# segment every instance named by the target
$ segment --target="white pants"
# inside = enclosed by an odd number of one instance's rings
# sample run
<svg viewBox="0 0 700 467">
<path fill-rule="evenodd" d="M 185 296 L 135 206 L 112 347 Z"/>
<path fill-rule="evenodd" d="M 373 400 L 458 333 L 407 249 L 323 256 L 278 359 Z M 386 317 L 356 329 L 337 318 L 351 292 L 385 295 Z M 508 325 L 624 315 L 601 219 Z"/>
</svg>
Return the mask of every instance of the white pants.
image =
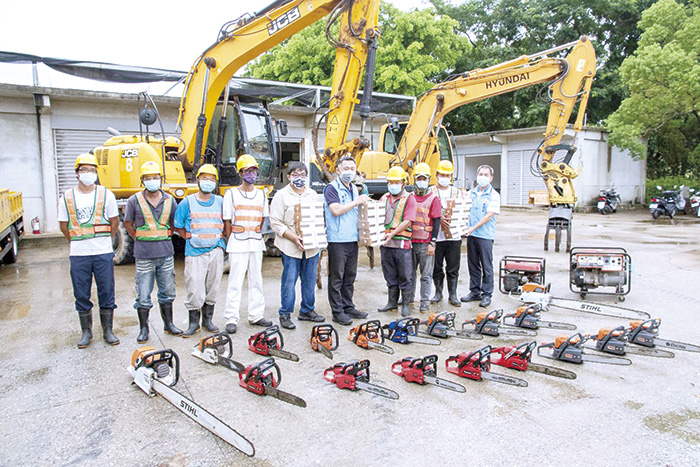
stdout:
<svg viewBox="0 0 700 467">
<path fill-rule="evenodd" d="M 265 305 L 262 283 L 262 267 L 263 251 L 255 251 L 257 252 L 229 253 L 229 263 L 230 269 L 227 289 L 226 306 L 224 314 L 227 324 L 231 323 L 237 324 L 240 317 L 240 307 L 243 283 L 247 271 L 248 281 L 248 319 L 250 323 L 254 323 L 263 318 Z"/>
<path fill-rule="evenodd" d="M 223 272 L 224 260 L 224 253 L 221 247 L 215 249 L 197 256 L 189 256 L 185 257 L 185 265 L 184 272 L 187 294 L 185 302 L 185 306 L 187 310 L 200 310 L 205 303 L 215 305 Z"/>
</svg>

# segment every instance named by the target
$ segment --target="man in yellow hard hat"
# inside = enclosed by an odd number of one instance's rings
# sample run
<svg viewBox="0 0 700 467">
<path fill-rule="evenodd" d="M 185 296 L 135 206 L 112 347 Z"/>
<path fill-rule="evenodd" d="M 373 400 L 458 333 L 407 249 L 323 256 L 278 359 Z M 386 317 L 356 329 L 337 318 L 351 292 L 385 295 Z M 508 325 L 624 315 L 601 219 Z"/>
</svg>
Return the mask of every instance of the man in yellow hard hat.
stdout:
<svg viewBox="0 0 700 467">
<path fill-rule="evenodd" d="M 461 302 L 457 294 L 457 288 L 460 266 L 462 238 L 458 236 L 453 237 L 449 234 L 452 210 L 449 206 L 453 204 L 456 199 L 466 197 L 466 193 L 462 190 L 452 186 L 453 182 L 454 167 L 451 161 L 443 160 L 438 165 L 436 176 L 437 184 L 431 189 L 440 199 L 442 207 L 441 228 L 437 238 L 433 272 L 433 281 L 435 288 L 435 293 L 431 300 L 433 304 L 441 301 L 443 297 L 442 291 L 446 276 L 447 278 L 448 299 L 451 306 L 461 307 Z M 449 238 L 445 235 L 447 231 Z"/>
<path fill-rule="evenodd" d="M 140 328 L 137 338 L 138 343 L 147 342 L 149 335 L 148 316 L 153 305 L 151 298 L 155 282 L 158 288 L 157 297 L 165 332 L 174 335 L 179 335 L 183 332 L 173 324 L 173 303 L 176 297 L 174 261 L 174 250 L 172 242 L 172 233 L 174 217 L 177 204 L 173 197 L 162 190 L 162 170 L 159 162 L 147 161 L 141 165 L 140 175 L 144 190 L 132 195 L 127 201 L 124 219 L 124 226 L 134 242 L 133 252 L 135 260 L 135 288 L 137 296 L 135 304 Z"/>
<path fill-rule="evenodd" d="M 92 340 L 92 302 L 90 302 L 93 276 L 96 283 L 104 340 L 111 345 L 117 345 L 120 341 L 112 332 L 115 303 L 115 293 L 112 237 L 116 235 L 119 225 L 119 214 L 115 196 L 110 190 L 96 184 L 98 164 L 96 157 L 91 154 L 81 154 L 76 158 L 75 169 L 78 185 L 74 188 L 65 191 L 59 203 L 58 218 L 60 229 L 70 244 L 70 272 L 75 300 L 75 306 L 79 316 L 82 331 L 82 335 L 77 348 L 86 348 Z"/>
<path fill-rule="evenodd" d="M 401 166 L 394 166 L 389 169 L 387 176 L 388 193 L 384 194 L 381 199 L 386 208 L 384 225 L 385 229 L 385 237 L 384 242 L 380 249 L 382 269 L 388 290 L 388 300 L 386 305 L 377 311 L 384 312 L 397 309 L 399 296 L 401 293 L 402 301 L 401 315 L 405 317 L 410 314 L 410 304 L 411 274 L 413 269 L 412 250 L 412 224 L 416 217 L 416 200 L 405 189 L 407 175 Z"/>
<path fill-rule="evenodd" d="M 197 173 L 198 192 L 188 196 L 179 204 L 175 214 L 174 227 L 179 236 L 186 239 L 184 272 L 187 295 L 184 303 L 189 315 L 189 328 L 183 332 L 183 337 L 189 337 L 199 330 L 200 314 L 202 327 L 209 332 L 218 332 L 219 328 L 214 325 L 212 321 L 224 267 L 224 252 L 226 245 L 223 238 L 224 226 L 222 212 L 223 198 L 217 194 L 218 172 L 212 164 L 203 164 Z"/>
<path fill-rule="evenodd" d="M 258 173 L 258 163 L 251 155 L 245 154 L 237 159 L 237 169 L 242 181 L 240 186 L 231 188 L 226 191 L 223 202 L 223 215 L 230 269 L 227 290 L 226 306 L 224 314 L 226 321 L 226 332 L 232 334 L 236 332 L 240 314 L 243 283 L 247 273 L 248 285 L 248 320 L 250 324 L 266 327 L 271 326 L 272 322 L 264 318 L 265 302 L 262 284 L 262 259 L 266 246 L 261 232 L 264 218 L 270 216 L 266 194 L 255 186 Z"/>
<path fill-rule="evenodd" d="M 413 262 L 410 297 L 409 303 L 413 301 L 417 284 L 417 270 L 420 269 L 420 313 L 429 312 L 430 292 L 433 274 L 434 258 L 436 242 L 440 228 L 441 206 L 439 197 L 430 190 L 431 172 L 430 166 L 423 162 L 416 165 L 413 173 L 415 184 L 415 189 L 412 195 L 416 202 L 416 216 L 412 226 L 412 244 Z"/>
<path fill-rule="evenodd" d="M 328 246 L 328 298 L 332 314 L 332 320 L 342 325 L 351 325 L 353 318 L 363 319 L 367 317 L 366 313 L 356 309 L 353 301 L 354 287 L 357 271 L 359 242 L 358 219 L 359 215 L 358 206 L 367 203 L 369 196 L 364 194 L 359 194 L 357 186 L 353 184 L 357 173 L 356 163 L 353 157 L 349 155 L 343 155 L 336 164 L 336 178 L 330 183 L 324 187 L 324 208 Z"/>
</svg>

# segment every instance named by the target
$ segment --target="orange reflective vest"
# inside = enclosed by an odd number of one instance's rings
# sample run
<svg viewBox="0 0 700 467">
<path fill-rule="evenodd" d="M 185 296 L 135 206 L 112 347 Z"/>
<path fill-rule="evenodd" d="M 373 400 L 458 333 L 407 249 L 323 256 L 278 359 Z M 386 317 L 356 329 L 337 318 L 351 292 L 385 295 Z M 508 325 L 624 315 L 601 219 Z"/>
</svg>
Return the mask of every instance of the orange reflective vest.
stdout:
<svg viewBox="0 0 700 467">
<path fill-rule="evenodd" d="M 249 204 L 236 204 L 234 201 L 234 216 L 231 229 L 234 234 L 234 238 L 238 240 L 246 240 L 251 238 L 258 239 L 262 238 L 260 234 L 262 226 L 265 197 L 264 192 L 256 189 L 254 198 L 248 198 L 241 193 L 242 196 L 247 199 Z M 262 199 L 261 204 L 254 204 L 259 195 Z"/>
<path fill-rule="evenodd" d="M 417 206 L 416 217 L 412 224 L 413 238 L 415 240 L 427 240 L 431 237 L 433 225 L 433 220 L 430 216 L 430 208 L 437 195 L 432 192 L 430 192 L 426 198 L 422 202 L 418 202 L 416 197 Z"/>
<path fill-rule="evenodd" d="M 408 195 L 401 197 L 392 207 L 390 201 L 390 196 L 386 193 L 382 198 L 385 202 L 385 232 L 388 233 L 402 222 L 406 204 L 408 199 Z M 411 240 L 412 234 L 412 227 L 410 226 L 392 238 L 397 240 Z"/>
<path fill-rule="evenodd" d="M 170 224 L 170 218 L 172 210 L 172 203 L 170 195 L 163 192 L 163 206 L 161 214 L 157 221 L 152 207 L 145 198 L 143 191 L 135 194 L 140 209 L 145 221 L 144 225 L 135 228 L 137 241 L 157 241 L 170 240 L 172 236 L 172 227 Z"/>
<path fill-rule="evenodd" d="M 96 237 L 111 235 L 111 222 L 104 216 L 105 210 L 106 188 L 98 184 L 95 188 L 95 199 L 93 213 L 91 217 L 86 223 L 80 224 L 77 217 L 77 213 L 75 203 L 74 189 L 67 190 L 64 195 L 64 200 L 69 218 L 68 223 L 69 233 L 72 241 L 84 240 Z"/>
<path fill-rule="evenodd" d="M 187 200 L 190 210 L 190 231 L 186 232 L 186 238 L 190 240 L 190 245 L 195 248 L 210 248 L 215 246 L 224 235 L 223 232 L 224 226 L 222 216 L 220 198 L 214 199 L 211 206 L 202 206 L 196 199 L 196 195 L 188 195 Z"/>
</svg>

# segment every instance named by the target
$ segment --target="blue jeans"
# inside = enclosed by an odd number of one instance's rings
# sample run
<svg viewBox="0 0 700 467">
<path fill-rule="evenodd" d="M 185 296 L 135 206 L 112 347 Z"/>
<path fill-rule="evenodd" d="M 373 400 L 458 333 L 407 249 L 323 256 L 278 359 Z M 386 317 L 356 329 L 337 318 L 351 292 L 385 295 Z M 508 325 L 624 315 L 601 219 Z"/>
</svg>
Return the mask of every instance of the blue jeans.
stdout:
<svg viewBox="0 0 700 467">
<path fill-rule="evenodd" d="M 302 299 L 300 309 L 300 313 L 308 313 L 314 311 L 315 307 L 315 291 L 317 270 L 320 254 L 307 258 L 305 254 L 302 258 L 296 258 L 288 256 L 282 253 L 283 269 L 281 281 L 281 307 L 279 310 L 279 316 L 285 315 L 289 316 L 293 313 L 296 299 L 295 288 L 298 278 L 301 278 L 301 291 Z"/>
<path fill-rule="evenodd" d="M 100 308 L 109 309 L 115 309 L 115 287 L 114 276 L 113 253 L 105 253 L 107 254 L 84 256 L 70 256 L 70 272 L 75 300 L 75 307 L 78 312 L 90 312 L 94 303 L 90 302 L 93 275 L 97 286 L 98 299 Z"/>
<path fill-rule="evenodd" d="M 137 297 L 134 308 L 151 309 L 153 305 L 151 300 L 151 296 L 155 281 L 158 287 L 158 303 L 165 305 L 170 304 L 175 300 L 176 294 L 175 282 L 174 259 L 173 255 L 165 257 L 152 259 L 136 259 L 135 288 Z"/>
</svg>

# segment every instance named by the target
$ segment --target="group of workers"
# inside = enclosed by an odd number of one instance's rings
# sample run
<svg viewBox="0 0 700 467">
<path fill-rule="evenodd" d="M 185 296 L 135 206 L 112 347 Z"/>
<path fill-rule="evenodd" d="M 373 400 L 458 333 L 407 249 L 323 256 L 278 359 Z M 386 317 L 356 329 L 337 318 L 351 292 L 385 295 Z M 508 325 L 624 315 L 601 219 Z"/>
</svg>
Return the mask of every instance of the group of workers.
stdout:
<svg viewBox="0 0 700 467">
<path fill-rule="evenodd" d="M 212 321 L 224 268 L 224 250 L 229 256 L 229 274 L 224 311 L 225 332 L 235 334 L 239 323 L 243 282 L 247 275 L 248 323 L 268 328 L 273 323 L 264 317 L 265 305 L 262 276 L 262 256 L 266 247 L 262 232 L 264 218 L 268 216 L 282 260 L 280 326 L 294 330 L 295 290 L 297 281 L 301 280 L 301 302 L 297 318 L 319 323 L 326 319 L 315 312 L 315 289 L 320 250 L 307 248 L 295 226 L 295 206 L 318 196 L 308 185 L 308 168 L 301 162 L 291 162 L 287 169 L 288 185 L 276 192 L 269 207 L 266 194 L 256 187 L 259 163 L 247 153 L 236 160 L 241 185 L 227 189 L 223 197 L 218 194 L 218 172 L 212 164 L 201 165 L 196 175 L 198 191 L 178 203 L 162 189 L 163 177 L 161 165 L 154 161 L 144 162 L 139 171 L 144 190 L 132 195 L 127 201 L 122 224 L 133 241 L 136 298 L 134 306 L 139 322 L 138 343 L 145 343 L 149 337 L 149 313 L 153 305 L 151 297 L 155 285 L 165 333 L 190 337 L 202 327 L 211 333 L 220 331 Z M 481 307 L 488 307 L 493 290 L 492 248 L 495 234 L 495 216 L 500 210 L 500 195 L 490 186 L 494 170 L 488 166 L 478 168 L 477 187 L 468 192 L 452 187 L 454 169 L 450 161 L 440 161 L 436 183 L 431 189 L 430 167 L 423 162 L 414 168 L 415 192 L 406 191 L 407 173 L 400 167 L 392 167 L 387 174 L 388 191 L 380 201 L 386 204 L 385 237 L 380 249 L 382 270 L 388 289 L 388 302 L 379 312 L 401 309 L 402 316 L 409 316 L 420 272 L 420 312 L 429 312 L 429 302 L 440 303 L 446 276 L 449 303 L 459 307 L 461 301 L 480 301 Z M 59 203 L 59 226 L 70 245 L 70 272 L 82 333 L 78 348 L 86 348 L 92 341 L 92 279 L 96 283 L 103 337 L 109 345 L 120 344 L 112 329 L 115 301 L 112 237 L 121 228 L 115 194 L 97 183 L 98 160 L 91 154 L 81 154 L 74 163 L 78 185 L 64 193 Z M 358 207 L 371 199 L 355 185 L 357 170 L 354 158 L 345 155 L 336 164 L 337 177 L 325 187 L 323 192 L 328 259 L 328 295 L 333 321 L 345 326 L 368 315 L 354 307 L 353 298 L 359 251 Z M 461 238 L 450 237 L 448 200 L 468 196 L 472 202 L 467 239 L 470 294 L 457 299 Z M 185 240 L 185 305 L 189 315 L 189 327 L 183 331 L 173 324 L 173 303 L 176 297 L 173 231 Z M 431 283 L 435 286 L 435 295 L 430 299 Z"/>
</svg>

